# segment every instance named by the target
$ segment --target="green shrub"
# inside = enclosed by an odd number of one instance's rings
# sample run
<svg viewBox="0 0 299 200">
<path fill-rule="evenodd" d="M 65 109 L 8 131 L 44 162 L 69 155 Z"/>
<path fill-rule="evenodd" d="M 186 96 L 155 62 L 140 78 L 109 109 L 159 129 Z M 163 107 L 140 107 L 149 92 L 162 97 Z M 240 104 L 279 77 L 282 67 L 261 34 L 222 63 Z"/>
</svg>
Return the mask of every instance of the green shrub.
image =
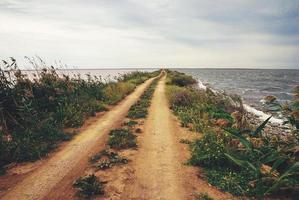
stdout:
<svg viewBox="0 0 299 200">
<path fill-rule="evenodd" d="M 147 89 L 142 95 L 138 101 L 129 109 L 128 116 L 130 118 L 137 119 L 146 117 L 148 113 L 148 108 L 150 105 L 151 99 L 153 95 L 155 88 L 157 84 L 158 79 L 155 79 L 150 85 Z"/>
<path fill-rule="evenodd" d="M 97 169 L 101 169 L 102 170 L 107 169 L 119 164 L 124 164 L 128 163 L 128 159 L 125 158 L 118 155 L 118 153 L 112 151 L 104 150 L 100 152 L 91 157 L 89 161 L 92 163 L 94 163 L 94 165 Z"/>
<path fill-rule="evenodd" d="M 198 82 L 191 76 L 187 75 L 183 73 L 176 72 L 172 72 L 171 74 L 170 72 L 171 79 L 170 83 L 174 85 L 176 85 L 182 87 L 188 86 L 191 85 L 195 84 Z"/>
<path fill-rule="evenodd" d="M 254 189 L 250 186 L 249 182 L 255 179 L 253 178 L 251 173 L 249 173 L 245 171 L 238 172 L 220 165 L 215 166 L 217 167 L 211 168 L 205 168 L 205 177 L 209 183 L 224 191 L 227 191 L 234 195 L 240 196 L 243 195 L 248 195 L 253 192 L 251 191 Z"/>
<path fill-rule="evenodd" d="M 124 129 L 115 129 L 111 131 L 109 135 L 108 144 L 111 148 L 121 149 L 128 148 L 137 147 L 136 140 L 136 136 L 133 134 L 132 134 L 130 130 Z"/>
<path fill-rule="evenodd" d="M 125 126 L 133 127 L 138 124 L 138 122 L 133 120 L 131 120 L 129 121 L 124 123 Z"/>
<path fill-rule="evenodd" d="M 104 185 L 103 187 L 104 182 L 102 182 L 93 174 L 82 177 L 81 177 L 74 182 L 73 185 L 76 189 L 77 188 L 80 194 L 85 197 L 88 198 L 95 195 L 103 194 L 105 192 L 103 191 Z"/>
<path fill-rule="evenodd" d="M 189 161 L 192 165 L 212 166 L 217 165 L 221 165 L 226 164 L 228 159 L 225 155 L 226 150 L 227 152 L 226 145 L 226 141 L 223 136 L 219 135 L 215 133 L 205 133 L 202 138 L 197 140 L 191 144 L 191 157 Z"/>
<path fill-rule="evenodd" d="M 132 92 L 135 88 L 136 85 L 132 83 L 128 82 L 119 82 L 115 83 L 111 83 L 107 85 L 104 89 L 104 93 L 105 101 L 108 103 L 112 104 L 116 103 L 121 100 L 127 95 Z"/>
<path fill-rule="evenodd" d="M 195 197 L 196 200 L 213 200 L 213 198 L 212 198 L 206 193 L 198 193 L 200 194 L 196 194 Z"/>
</svg>

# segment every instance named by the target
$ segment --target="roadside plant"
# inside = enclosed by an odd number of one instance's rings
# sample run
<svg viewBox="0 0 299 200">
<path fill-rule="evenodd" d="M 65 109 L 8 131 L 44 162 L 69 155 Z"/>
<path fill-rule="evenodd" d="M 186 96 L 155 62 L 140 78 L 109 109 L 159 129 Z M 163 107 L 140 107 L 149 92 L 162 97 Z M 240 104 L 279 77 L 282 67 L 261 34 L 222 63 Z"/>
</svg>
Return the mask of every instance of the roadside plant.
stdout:
<svg viewBox="0 0 299 200">
<path fill-rule="evenodd" d="M 81 177 L 78 179 L 73 183 L 73 187 L 77 188 L 80 195 L 81 195 L 84 197 L 88 198 L 92 196 L 103 194 L 104 194 L 104 182 L 101 182 L 94 174 L 90 174 L 92 175 L 89 175 Z"/>
<path fill-rule="evenodd" d="M 209 132 L 204 134 L 202 138 L 198 139 L 192 143 L 191 143 L 190 147 L 191 151 L 191 157 L 189 161 L 190 164 L 194 165 L 207 166 L 207 167 L 217 165 L 217 166 L 227 164 L 227 156 L 226 158 L 225 153 L 227 150 L 227 140 L 224 135 L 223 135 L 219 133 Z"/>
<path fill-rule="evenodd" d="M 125 158 L 120 156 L 118 153 L 112 151 L 106 150 L 102 150 L 102 151 L 98 153 L 91 157 L 89 161 L 98 169 L 104 170 L 112 167 L 119 164 L 124 164 L 128 163 L 128 159 Z"/>
<path fill-rule="evenodd" d="M 232 136 L 236 138 L 241 142 L 244 147 L 244 152 L 230 152 L 225 154 L 233 163 L 242 168 L 249 171 L 254 174 L 255 180 L 251 182 L 255 190 L 256 197 L 261 200 L 265 195 L 269 195 L 276 190 L 279 190 L 279 187 L 290 187 L 299 186 L 297 181 L 293 181 L 294 177 L 298 176 L 299 170 L 299 162 L 295 162 L 290 164 L 284 168 L 279 168 L 284 164 L 289 161 L 291 161 L 291 157 L 283 152 L 282 153 L 282 149 L 278 149 L 272 146 L 268 138 L 262 135 L 262 131 L 267 123 L 271 117 L 270 117 L 262 123 L 257 129 L 249 134 L 252 137 L 257 137 L 262 138 L 263 142 L 263 146 L 259 147 L 255 147 L 251 141 L 251 140 L 243 136 L 242 134 L 233 132 L 229 132 Z"/>
<path fill-rule="evenodd" d="M 194 195 L 196 200 L 213 200 L 213 198 L 212 198 L 206 193 L 198 193 L 200 194 L 196 194 Z"/>
<path fill-rule="evenodd" d="M 136 138 L 137 137 L 133 134 L 132 134 L 130 130 L 126 129 L 115 129 L 111 131 L 109 135 L 108 144 L 111 148 L 120 149 L 133 148 L 137 147 Z"/>
<path fill-rule="evenodd" d="M 127 116 L 130 118 L 135 119 L 146 118 L 146 117 L 148 114 L 148 108 L 150 105 L 151 101 L 155 88 L 157 84 L 158 78 L 156 78 L 150 85 L 146 90 L 141 96 L 139 100 L 130 108 Z"/>
</svg>

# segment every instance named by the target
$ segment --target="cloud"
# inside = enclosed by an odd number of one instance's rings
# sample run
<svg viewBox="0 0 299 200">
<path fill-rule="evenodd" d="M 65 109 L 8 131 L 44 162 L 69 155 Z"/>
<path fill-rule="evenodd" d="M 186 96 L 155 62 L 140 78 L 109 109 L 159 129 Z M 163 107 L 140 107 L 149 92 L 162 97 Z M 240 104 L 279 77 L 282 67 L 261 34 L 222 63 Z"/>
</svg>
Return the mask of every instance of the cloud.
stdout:
<svg viewBox="0 0 299 200">
<path fill-rule="evenodd" d="M 25 1 L 17 0 L 1 0 L 0 5 L 0 55 L 4 58 L 13 56 L 22 61 L 24 56 L 30 56 L 39 55 L 51 63 L 58 59 L 72 66 L 97 68 L 104 67 L 135 67 L 144 66 L 193 67 L 286 67 L 298 68 L 299 61 L 298 57 L 299 49 L 299 2 L 291 0 L 202 0 L 142 0 L 59 0 L 46 1 L 30 0 Z"/>
</svg>

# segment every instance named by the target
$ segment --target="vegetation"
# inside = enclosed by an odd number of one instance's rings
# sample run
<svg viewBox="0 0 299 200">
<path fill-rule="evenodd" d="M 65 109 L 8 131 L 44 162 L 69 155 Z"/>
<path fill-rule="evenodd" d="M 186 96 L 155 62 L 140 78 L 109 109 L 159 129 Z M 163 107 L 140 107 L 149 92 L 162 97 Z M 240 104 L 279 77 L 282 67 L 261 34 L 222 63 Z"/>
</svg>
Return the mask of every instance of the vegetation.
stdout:
<svg viewBox="0 0 299 200">
<path fill-rule="evenodd" d="M 126 129 L 115 129 L 110 132 L 109 137 L 108 144 L 111 148 L 120 149 L 130 148 L 137 147 L 136 140 L 136 136 L 133 134 L 132 134 L 130 130 Z"/>
<path fill-rule="evenodd" d="M 104 182 L 101 182 L 94 174 L 90 174 L 92 175 L 89 175 L 81 177 L 78 179 L 73 183 L 73 187 L 77 188 L 79 192 L 79 194 L 83 196 L 84 197 L 88 198 L 95 195 L 103 194 L 104 192 L 103 190 L 104 186 Z"/>
<path fill-rule="evenodd" d="M 133 120 L 131 120 L 129 121 L 124 123 L 124 125 L 129 127 L 133 127 L 138 124 L 138 122 Z"/>
<path fill-rule="evenodd" d="M 264 129 L 270 118 L 265 121 L 258 127 L 253 127 L 247 120 L 246 112 L 243 108 L 240 98 L 222 93 L 215 92 L 209 89 L 205 90 L 194 88 L 192 84 L 181 86 L 175 83 L 180 80 L 172 81 L 173 77 L 179 79 L 184 76 L 182 73 L 169 71 L 168 79 L 167 94 L 171 108 L 181 121 L 182 125 L 191 129 L 203 133 L 202 137 L 190 143 L 191 157 L 189 161 L 190 164 L 200 166 L 204 168 L 206 180 L 213 185 L 223 190 L 239 196 L 250 196 L 259 199 L 273 195 L 295 197 L 298 193 L 299 180 L 298 139 L 292 135 L 285 137 L 271 134 L 271 132 L 265 132 Z M 289 121 L 294 127 L 293 133 L 297 132 L 296 121 L 297 103 L 299 90 L 295 90 L 295 101 L 288 107 Z"/>
<path fill-rule="evenodd" d="M 128 163 L 128 159 L 125 158 L 120 156 L 119 155 L 117 152 L 115 152 L 107 150 L 102 150 L 102 151 L 96 154 L 90 158 L 90 162 L 93 163 L 96 168 L 102 170 L 107 169 L 119 164 L 124 164 Z"/>
<path fill-rule="evenodd" d="M 151 77 L 156 76 L 159 72 L 148 73 L 144 72 L 133 72 L 120 76 L 117 81 L 103 82 L 100 77 L 93 77 L 89 75 L 84 79 L 79 75 L 72 77 L 65 75 L 60 75 L 52 66 L 47 68 L 43 60 L 39 63 L 29 60 L 37 69 L 31 78 L 18 68 L 16 61 L 12 57 L 11 61 L 3 61 L 2 68 L 0 65 L 0 168 L 3 172 L 3 167 L 11 162 L 17 162 L 38 159 L 45 155 L 61 141 L 70 139 L 70 135 L 64 133 L 64 128 L 69 127 L 78 127 L 82 125 L 86 117 L 95 115 L 95 113 L 106 109 L 106 105 L 115 103 L 134 90 L 136 86 Z"/>
<path fill-rule="evenodd" d="M 148 89 L 144 92 L 140 98 L 130 109 L 128 113 L 128 117 L 133 119 L 144 118 L 147 116 L 148 112 L 148 108 L 150 105 L 153 94 L 158 81 L 158 79 L 155 79 L 150 85 Z"/>
<path fill-rule="evenodd" d="M 196 194 L 195 197 L 196 200 L 213 200 L 213 198 L 212 198 L 206 193 L 198 193 L 200 194 Z"/>
</svg>

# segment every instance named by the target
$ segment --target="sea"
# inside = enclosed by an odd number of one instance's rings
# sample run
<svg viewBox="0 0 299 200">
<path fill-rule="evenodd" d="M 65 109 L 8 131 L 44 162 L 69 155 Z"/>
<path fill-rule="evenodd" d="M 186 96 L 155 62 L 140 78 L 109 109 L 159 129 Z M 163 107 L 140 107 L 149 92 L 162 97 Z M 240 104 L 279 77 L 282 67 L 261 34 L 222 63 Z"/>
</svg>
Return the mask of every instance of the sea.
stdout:
<svg viewBox="0 0 299 200">
<path fill-rule="evenodd" d="M 270 95 L 277 97 L 277 100 L 281 103 L 287 102 L 293 100 L 293 90 L 296 85 L 299 85 L 299 69 L 204 69 L 198 68 L 196 69 L 176 69 L 179 71 L 184 72 L 191 75 L 195 77 L 204 85 L 209 86 L 216 90 L 220 91 L 224 91 L 229 94 L 236 94 L 240 95 L 245 103 L 252 106 L 260 109 L 262 105 L 261 101 L 265 96 Z"/>
</svg>

